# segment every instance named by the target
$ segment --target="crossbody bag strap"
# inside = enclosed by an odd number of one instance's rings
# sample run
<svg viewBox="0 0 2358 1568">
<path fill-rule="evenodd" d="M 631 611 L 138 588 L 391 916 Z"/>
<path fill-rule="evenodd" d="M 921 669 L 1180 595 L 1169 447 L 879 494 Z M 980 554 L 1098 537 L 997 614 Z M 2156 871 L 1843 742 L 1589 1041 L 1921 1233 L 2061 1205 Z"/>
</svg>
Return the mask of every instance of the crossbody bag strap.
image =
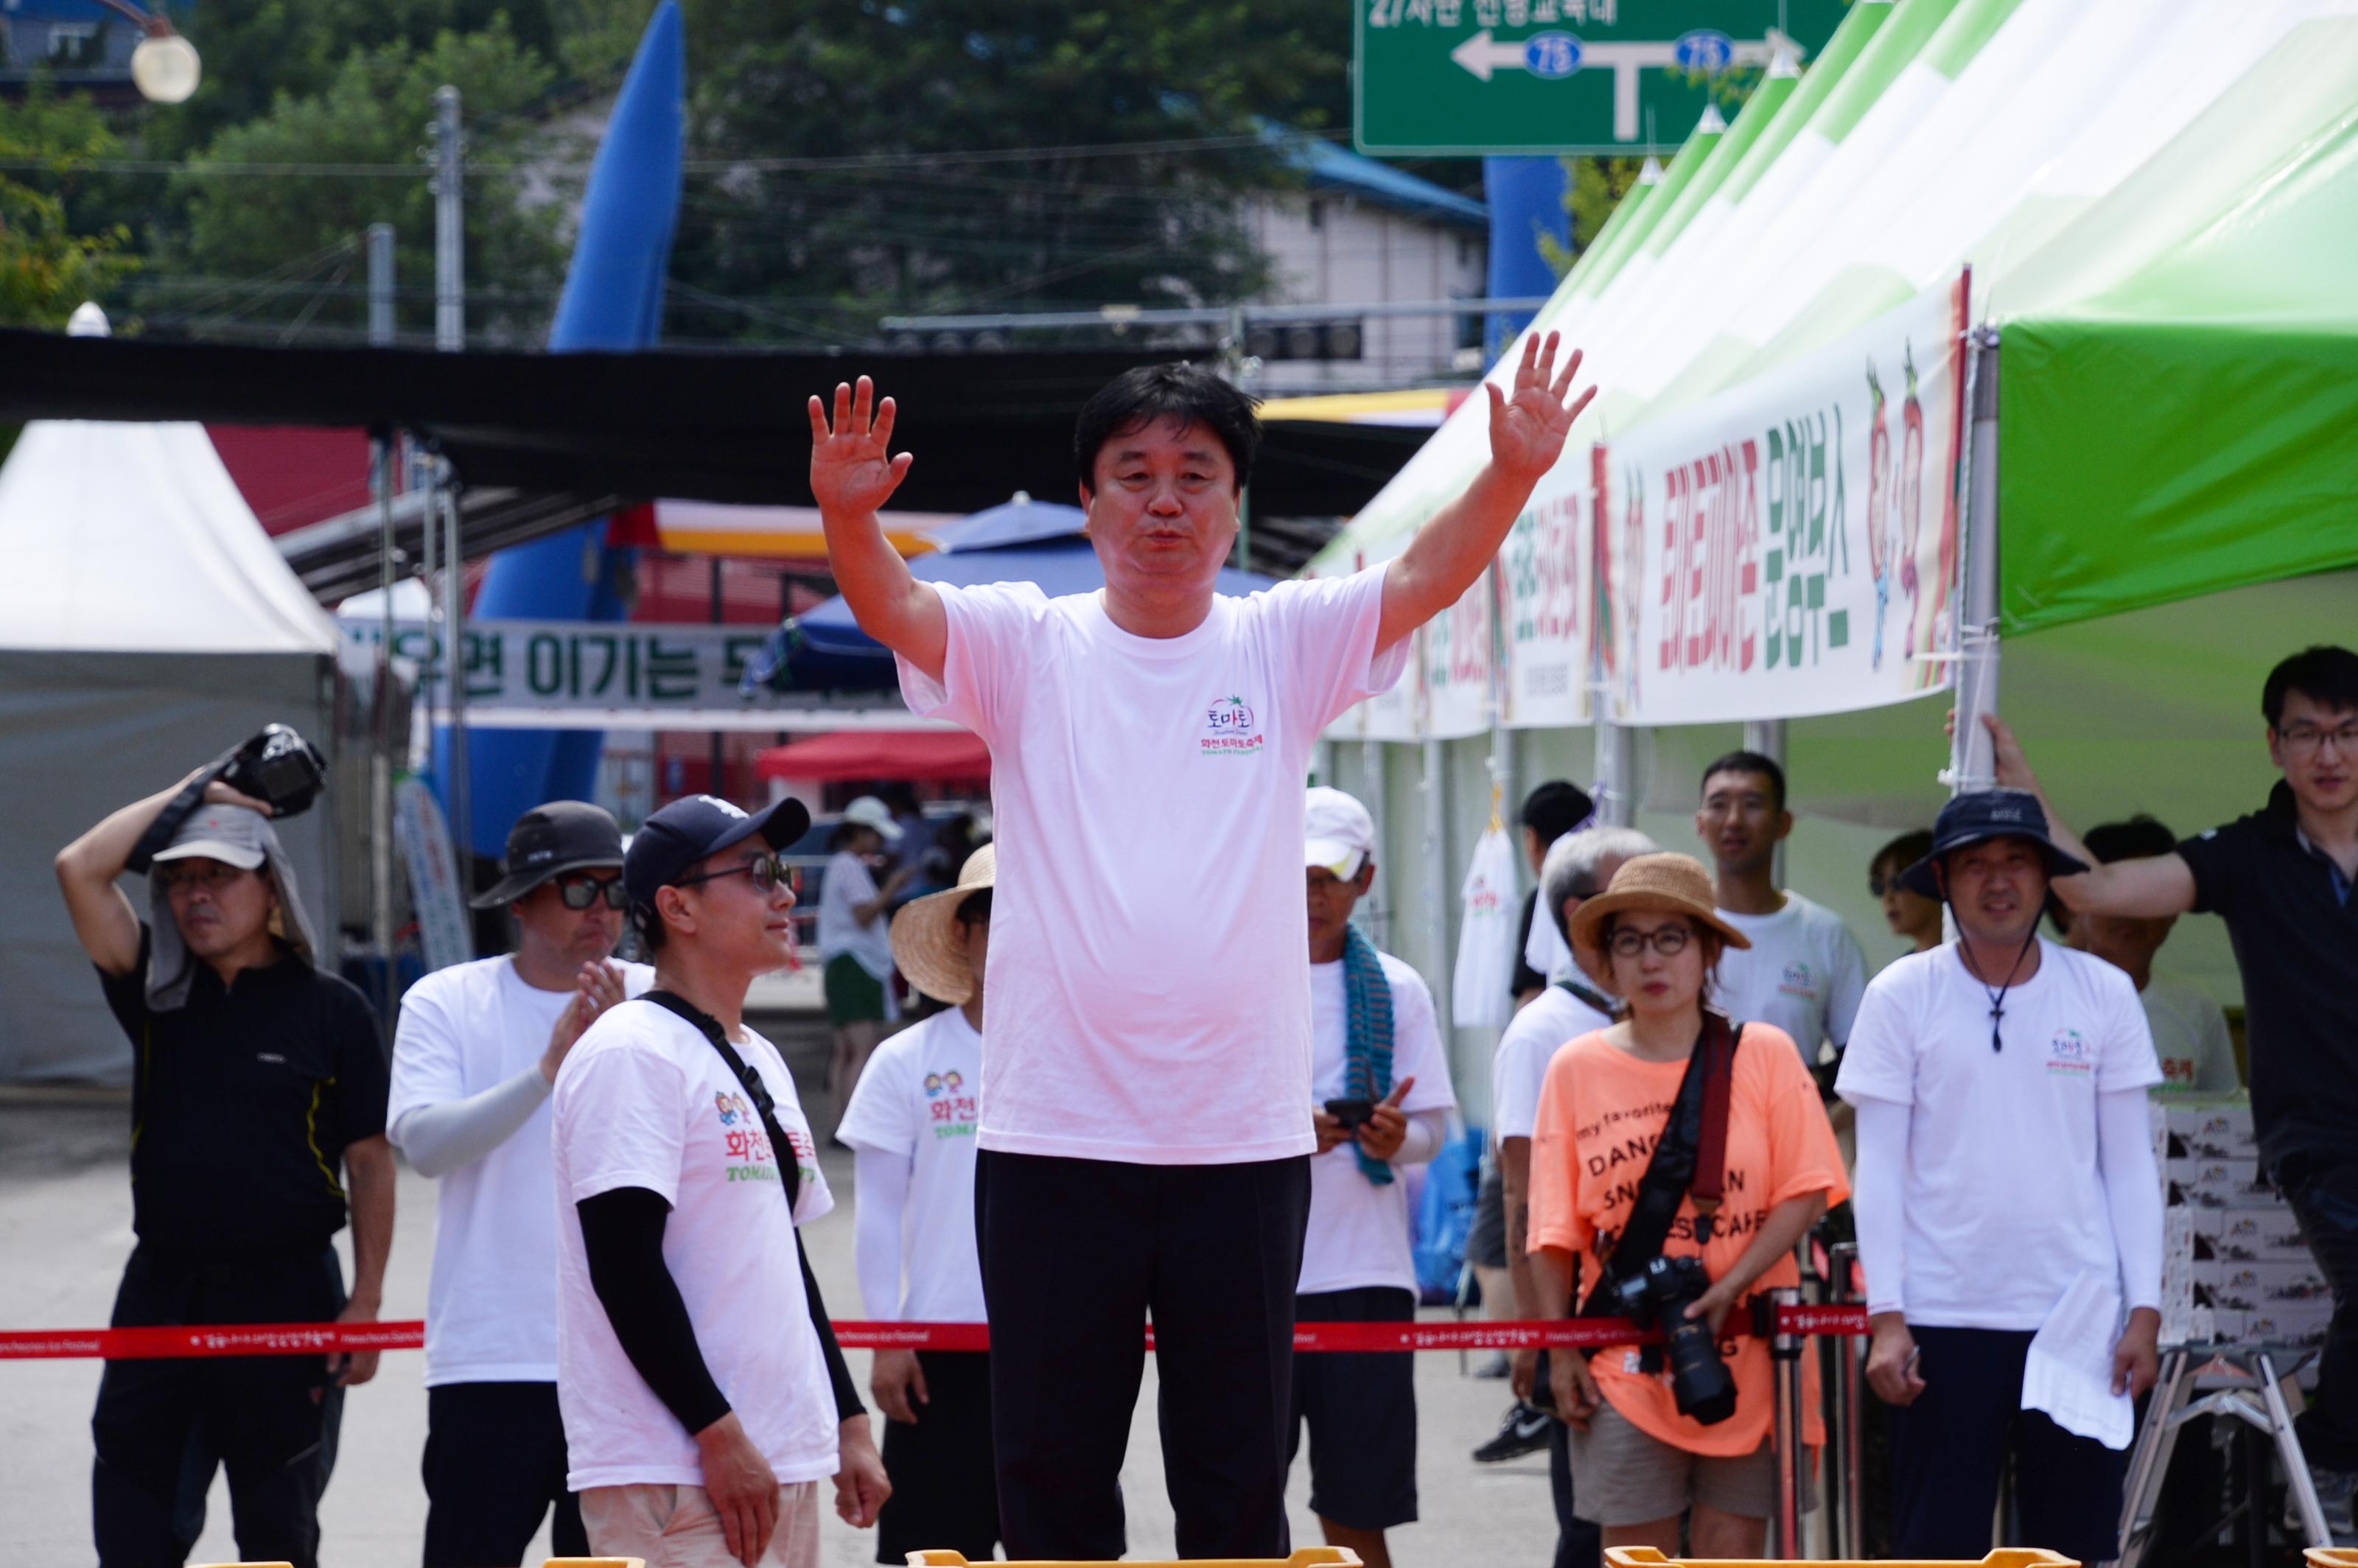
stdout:
<svg viewBox="0 0 2358 1568">
<path fill-rule="evenodd" d="M 1609 1246 L 1600 1249 L 1601 1277 L 1581 1307 L 1581 1315 L 1593 1315 L 1604 1306 L 1606 1280 L 1634 1276 L 1660 1256 L 1682 1203 L 1692 1195 L 1696 1199 L 1698 1241 L 1707 1240 L 1724 1193 L 1726 1132 L 1735 1049 L 1742 1030 L 1730 1027 L 1725 1015 L 1705 1009 L 1704 1022 L 1664 1130 L 1641 1178 L 1628 1220 Z"/>
<path fill-rule="evenodd" d="M 641 999 L 669 1011 L 692 1025 L 710 1043 L 750 1098 L 772 1146 L 773 1156 L 778 1162 L 791 1217 L 798 1202 L 801 1176 L 796 1152 L 777 1120 L 774 1101 L 757 1071 L 750 1066 L 729 1039 L 719 1021 L 670 991 L 658 989 L 646 991 Z"/>
</svg>

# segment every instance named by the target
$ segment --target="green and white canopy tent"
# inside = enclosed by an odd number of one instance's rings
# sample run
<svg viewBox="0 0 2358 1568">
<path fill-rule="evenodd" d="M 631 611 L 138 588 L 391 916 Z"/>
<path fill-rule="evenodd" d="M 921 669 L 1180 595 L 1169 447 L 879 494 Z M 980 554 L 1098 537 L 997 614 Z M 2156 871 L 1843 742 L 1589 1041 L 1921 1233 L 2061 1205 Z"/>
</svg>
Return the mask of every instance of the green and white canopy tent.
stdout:
<svg viewBox="0 0 2358 1568">
<path fill-rule="evenodd" d="M 1582 346 L 1601 392 L 1487 584 L 1424 635 L 1415 690 L 1345 722 L 1327 771 L 1380 807 L 1390 851 L 1379 889 L 1390 943 L 1431 976 L 1448 975 L 1446 916 L 1494 784 L 1602 776 L 1666 848 L 1690 849 L 1696 769 L 1744 735 L 1782 737 L 1800 814 L 1787 881 L 1844 914 L 1877 963 L 1897 953 L 1864 886 L 1867 855 L 1893 832 L 1927 823 L 1945 793 L 1943 718 L 1954 670 L 1996 682 L 2002 640 L 2005 706 L 2065 813 L 2082 824 L 2145 810 L 2188 832 L 2256 806 L 2270 781 L 2256 697 L 2266 667 L 2307 643 L 2353 640 L 2358 596 L 2358 0 L 1863 0 L 1806 69 L 1780 61 L 1731 124 L 1708 118 L 1660 176 L 1627 199 L 1532 325 Z M 1486 459 L 1484 404 L 1471 398 L 1310 569 L 1329 574 L 1394 555 Z M 2239 993 L 2223 932 L 2189 921 L 2162 962 L 2232 1002 Z M 1963 349 L 1942 323 L 1960 294 L 1974 329 Z"/>
</svg>

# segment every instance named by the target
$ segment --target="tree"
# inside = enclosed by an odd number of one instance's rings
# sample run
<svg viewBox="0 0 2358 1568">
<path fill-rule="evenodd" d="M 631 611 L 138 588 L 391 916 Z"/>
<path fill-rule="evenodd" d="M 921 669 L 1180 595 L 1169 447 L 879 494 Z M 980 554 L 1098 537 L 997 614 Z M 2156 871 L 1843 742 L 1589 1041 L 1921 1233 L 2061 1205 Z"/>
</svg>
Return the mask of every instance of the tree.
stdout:
<svg viewBox="0 0 2358 1568">
<path fill-rule="evenodd" d="M 404 329 L 421 330 L 429 322 L 435 209 L 419 148 L 434 113 L 434 93 L 446 82 L 460 89 L 468 128 L 466 235 L 470 330 L 533 338 L 545 327 L 561 264 L 558 188 L 535 194 L 529 160 L 549 142 L 534 116 L 554 79 L 554 68 L 496 22 L 481 33 L 440 35 L 424 50 L 400 40 L 352 53 L 319 93 L 281 97 L 266 115 L 222 133 L 175 178 L 188 202 L 187 261 L 210 277 L 249 280 L 208 303 L 216 319 L 175 324 L 220 327 L 223 317 L 359 329 L 365 323 L 362 236 L 373 222 L 394 223 Z M 408 166 L 416 173 L 257 174 L 251 165 Z"/>
<path fill-rule="evenodd" d="M 673 319 L 696 310 L 697 335 L 831 336 L 867 330 L 877 316 L 898 310 L 1020 308 L 1112 299 L 1149 306 L 1217 304 L 1250 296 L 1266 283 L 1265 263 L 1241 222 L 1238 196 L 1291 183 L 1293 167 L 1270 135 L 1272 120 L 1316 130 L 1345 103 L 1347 31 L 1330 0 L 1213 0 L 1190 7 L 1045 7 L 1012 0 L 779 5 L 769 0 L 718 0 L 691 13 L 691 59 L 700 62 L 692 120 L 693 154 L 714 168 L 687 189 L 674 269 Z M 747 300 L 733 316 L 715 313 L 715 295 Z"/>
<path fill-rule="evenodd" d="M 36 163 L 38 171 L 19 177 L 0 176 L 0 326 L 59 328 L 83 300 L 104 300 L 110 287 L 137 265 L 124 251 L 130 235 L 119 227 L 95 232 L 77 232 L 70 222 L 64 192 L 81 166 L 113 152 L 115 145 L 103 117 L 85 96 L 59 101 L 38 81 L 24 101 L 0 107 L 0 168 Z"/>
</svg>

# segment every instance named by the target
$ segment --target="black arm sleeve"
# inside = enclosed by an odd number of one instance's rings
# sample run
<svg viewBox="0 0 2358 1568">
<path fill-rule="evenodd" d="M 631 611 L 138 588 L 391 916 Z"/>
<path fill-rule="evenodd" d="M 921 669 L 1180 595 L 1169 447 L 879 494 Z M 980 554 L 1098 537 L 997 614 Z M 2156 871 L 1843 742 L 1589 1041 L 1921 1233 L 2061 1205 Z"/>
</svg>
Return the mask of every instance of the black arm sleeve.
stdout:
<svg viewBox="0 0 2358 1568">
<path fill-rule="evenodd" d="M 577 1205 L 590 1281 L 623 1351 L 645 1382 L 691 1435 L 731 1411 L 702 1357 L 687 1311 L 661 1252 L 669 1207 L 661 1195 L 648 1189 L 623 1186 L 582 1200 Z"/>
<path fill-rule="evenodd" d="M 830 1319 L 797 1231 L 796 1243 L 807 1307 L 823 1351 L 831 1383 L 838 1423 L 867 1412 L 834 1332 Z"/>
</svg>

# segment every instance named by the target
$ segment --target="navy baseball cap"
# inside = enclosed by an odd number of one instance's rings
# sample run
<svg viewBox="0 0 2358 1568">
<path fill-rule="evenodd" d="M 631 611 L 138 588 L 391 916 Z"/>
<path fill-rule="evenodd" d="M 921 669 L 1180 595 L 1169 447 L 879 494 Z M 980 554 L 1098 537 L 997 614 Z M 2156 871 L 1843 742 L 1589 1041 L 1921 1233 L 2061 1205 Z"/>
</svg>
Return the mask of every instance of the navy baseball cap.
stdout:
<svg viewBox="0 0 2358 1568">
<path fill-rule="evenodd" d="M 801 838 L 809 829 L 809 814 L 801 802 L 787 796 L 753 814 L 709 795 L 696 795 L 674 802 L 650 816 L 633 838 L 623 862 L 623 881 L 632 908 L 652 910 L 656 891 L 684 876 L 696 863 L 759 834 L 773 849 L 784 849 Z"/>
<path fill-rule="evenodd" d="M 1935 821 L 1932 847 L 1924 857 L 1901 873 L 1901 884 L 1924 897 L 1938 900 L 1942 896 L 1933 868 L 1954 850 L 2000 838 L 2019 838 L 2034 843 L 2041 851 L 2050 879 L 2084 873 L 2092 868 L 2084 861 L 2057 848 L 2050 838 L 2045 808 L 2031 792 L 2010 789 L 1989 789 L 1956 795 L 1943 806 Z"/>
</svg>

